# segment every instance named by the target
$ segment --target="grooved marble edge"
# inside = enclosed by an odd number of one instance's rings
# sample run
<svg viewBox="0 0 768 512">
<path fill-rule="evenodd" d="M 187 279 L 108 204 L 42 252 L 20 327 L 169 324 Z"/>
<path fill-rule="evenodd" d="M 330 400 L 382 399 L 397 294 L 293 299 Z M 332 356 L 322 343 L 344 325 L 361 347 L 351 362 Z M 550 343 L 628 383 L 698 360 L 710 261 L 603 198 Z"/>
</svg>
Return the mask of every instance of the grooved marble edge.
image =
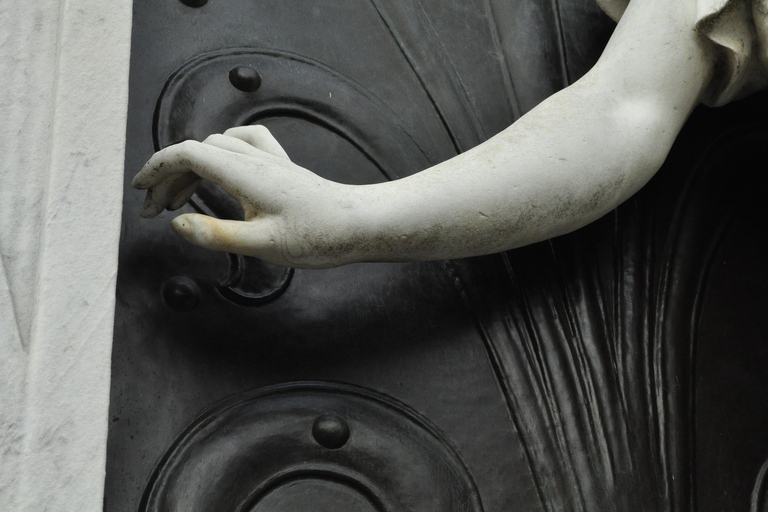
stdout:
<svg viewBox="0 0 768 512">
<path fill-rule="evenodd" d="M 101 511 L 103 502 L 117 256 L 120 229 L 132 8 L 131 1 L 107 2 L 100 0 L 37 0 L 0 3 L 0 85 L 4 92 L 0 101 L 0 262 L 0 321 L 0 384 L 0 509 L 19 511 Z"/>
</svg>

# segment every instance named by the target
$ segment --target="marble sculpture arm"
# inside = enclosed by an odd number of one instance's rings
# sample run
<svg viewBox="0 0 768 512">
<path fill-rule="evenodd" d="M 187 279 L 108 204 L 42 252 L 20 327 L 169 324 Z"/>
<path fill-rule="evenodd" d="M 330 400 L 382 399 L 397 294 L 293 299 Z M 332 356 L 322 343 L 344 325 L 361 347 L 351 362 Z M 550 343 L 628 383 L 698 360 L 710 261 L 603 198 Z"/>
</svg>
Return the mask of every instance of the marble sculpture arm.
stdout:
<svg viewBox="0 0 768 512">
<path fill-rule="evenodd" d="M 701 98 L 713 74 L 713 51 L 694 29 L 696 10 L 695 1 L 632 0 L 597 65 L 579 81 L 546 100 L 510 127 L 474 149 L 410 177 L 382 184 L 358 186 L 335 184 L 293 164 L 264 127 L 240 127 L 201 142 L 187 141 L 157 152 L 134 179 L 134 187 L 149 189 L 142 215 L 152 217 L 166 208 L 179 208 L 190 197 L 199 177 L 217 183 L 242 203 L 246 221 L 219 220 L 188 213 L 173 220 L 173 228 L 187 240 L 202 247 L 250 255 L 279 264 L 298 267 L 329 267 L 357 261 L 400 261 L 456 258 L 502 251 L 572 231 L 606 214 L 644 185 L 660 167 L 682 125 Z"/>
</svg>

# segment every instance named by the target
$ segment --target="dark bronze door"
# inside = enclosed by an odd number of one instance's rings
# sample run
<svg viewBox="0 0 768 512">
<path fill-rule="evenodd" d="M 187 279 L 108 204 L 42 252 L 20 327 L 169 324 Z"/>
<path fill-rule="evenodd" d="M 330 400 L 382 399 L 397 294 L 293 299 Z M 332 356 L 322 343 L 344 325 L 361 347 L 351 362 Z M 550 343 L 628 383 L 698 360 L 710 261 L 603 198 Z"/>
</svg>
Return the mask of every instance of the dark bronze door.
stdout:
<svg viewBox="0 0 768 512">
<path fill-rule="evenodd" d="M 374 511 L 748 510 L 751 497 L 762 507 L 760 469 L 768 453 L 768 389 L 764 343 L 766 276 L 760 200 L 767 187 L 759 169 L 767 139 L 761 117 L 767 98 L 761 97 L 720 110 L 697 111 L 659 176 L 642 193 L 601 221 L 575 234 L 506 254 L 455 262 L 356 265 L 316 271 L 281 269 L 251 258 L 208 252 L 186 244 L 167 228 L 172 213 L 151 221 L 140 220 L 141 193 L 126 188 L 119 271 L 105 511 Z M 135 0 L 126 183 L 155 150 L 188 138 L 199 140 L 238 124 L 268 125 L 294 161 L 328 178 L 347 183 L 373 183 L 409 175 L 470 148 L 498 132 L 549 95 L 579 78 L 596 59 L 612 26 L 591 0 L 207 0 Z M 204 185 L 184 210 L 238 219 L 239 206 L 213 185 Z"/>
</svg>

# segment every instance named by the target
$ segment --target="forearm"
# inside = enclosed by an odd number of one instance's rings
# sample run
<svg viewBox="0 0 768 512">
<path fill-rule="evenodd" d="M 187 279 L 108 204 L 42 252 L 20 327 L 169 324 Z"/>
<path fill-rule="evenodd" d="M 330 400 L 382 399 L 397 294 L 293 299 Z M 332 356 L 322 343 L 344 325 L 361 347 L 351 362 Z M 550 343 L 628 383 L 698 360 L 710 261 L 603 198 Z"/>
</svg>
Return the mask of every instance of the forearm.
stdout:
<svg viewBox="0 0 768 512">
<path fill-rule="evenodd" d="M 693 29 L 694 13 L 688 7 L 659 0 L 634 0 L 598 64 L 579 82 L 546 100 L 508 129 L 473 150 L 413 176 L 390 183 L 345 189 L 344 206 L 347 236 L 367 243 L 351 243 L 341 260 L 407 260 L 452 258 L 490 253 L 528 244 L 577 229 L 607 213 L 646 183 L 663 162 L 679 130 L 702 94 L 711 74 L 711 59 Z"/>
<path fill-rule="evenodd" d="M 257 257 L 274 263 L 300 267 L 324 267 L 359 261 L 398 261 L 455 258 L 490 253 L 524 245 L 574 230 L 608 212 L 646 183 L 663 162 L 679 130 L 702 95 L 712 73 L 714 58 L 694 30 L 696 2 L 671 2 L 667 0 L 633 0 L 597 65 L 579 82 L 546 100 L 508 129 L 473 150 L 413 176 L 390 183 L 356 187 L 329 182 L 291 163 L 284 151 L 264 127 L 237 127 L 199 142 L 188 141 L 165 148 L 154 155 L 134 179 L 134 186 L 149 189 L 142 213 L 149 217 L 184 204 L 193 192 L 197 177 L 213 181 L 239 200 L 244 209 L 245 222 L 224 220 L 188 213 L 173 220 L 173 228 L 198 246 Z"/>
</svg>

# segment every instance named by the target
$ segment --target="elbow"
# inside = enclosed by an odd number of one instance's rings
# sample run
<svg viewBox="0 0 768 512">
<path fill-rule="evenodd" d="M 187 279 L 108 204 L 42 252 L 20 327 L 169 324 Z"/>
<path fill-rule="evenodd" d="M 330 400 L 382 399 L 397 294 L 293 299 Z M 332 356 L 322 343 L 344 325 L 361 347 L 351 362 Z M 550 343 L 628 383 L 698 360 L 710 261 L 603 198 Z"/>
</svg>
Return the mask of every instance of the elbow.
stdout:
<svg viewBox="0 0 768 512">
<path fill-rule="evenodd" d="M 663 165 L 683 123 L 676 121 L 674 113 L 667 112 L 660 104 L 652 99 L 631 99 L 617 102 L 616 106 L 610 112 L 611 139 L 617 150 L 612 152 L 616 162 L 624 169 L 626 197 L 631 195 L 645 184 Z"/>
</svg>

